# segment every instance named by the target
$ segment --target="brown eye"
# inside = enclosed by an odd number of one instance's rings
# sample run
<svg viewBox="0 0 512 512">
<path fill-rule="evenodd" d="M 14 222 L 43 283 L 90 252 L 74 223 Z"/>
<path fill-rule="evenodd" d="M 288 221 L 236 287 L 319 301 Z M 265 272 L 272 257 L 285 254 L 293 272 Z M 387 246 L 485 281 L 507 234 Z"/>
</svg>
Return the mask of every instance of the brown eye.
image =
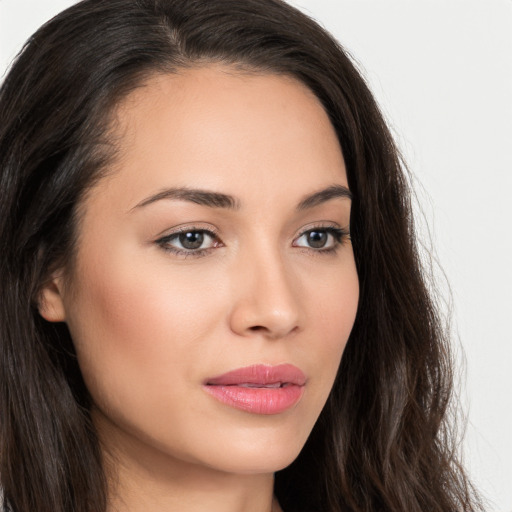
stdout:
<svg viewBox="0 0 512 512">
<path fill-rule="evenodd" d="M 327 244 L 328 238 L 328 233 L 324 231 L 318 231 L 310 231 L 305 235 L 307 240 L 308 245 L 313 248 L 323 248 Z"/>
<path fill-rule="evenodd" d="M 183 248 L 191 250 L 198 249 L 202 246 L 205 237 L 203 232 L 197 231 L 190 231 L 192 232 L 180 233 L 178 238 L 180 243 Z"/>
<path fill-rule="evenodd" d="M 198 255 L 219 245 L 220 241 L 215 233 L 207 230 L 195 229 L 187 230 L 185 230 L 164 236 L 155 242 L 167 251 L 183 255 Z"/>
<path fill-rule="evenodd" d="M 303 247 L 318 250 L 318 252 L 327 252 L 336 250 L 342 241 L 344 237 L 348 236 L 348 233 L 343 229 L 332 227 L 326 228 L 318 228 L 310 229 L 302 233 L 294 242 L 293 246 Z"/>
</svg>

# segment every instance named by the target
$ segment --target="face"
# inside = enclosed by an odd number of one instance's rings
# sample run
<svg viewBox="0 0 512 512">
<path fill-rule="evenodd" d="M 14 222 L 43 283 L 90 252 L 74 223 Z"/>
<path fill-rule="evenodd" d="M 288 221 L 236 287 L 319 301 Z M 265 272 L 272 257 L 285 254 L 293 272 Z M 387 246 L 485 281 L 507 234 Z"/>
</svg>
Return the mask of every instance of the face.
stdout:
<svg viewBox="0 0 512 512">
<path fill-rule="evenodd" d="M 301 83 L 283 76 L 243 74 L 224 67 L 214 66 L 151 78 L 145 86 L 131 93 L 117 111 L 115 135 L 121 149 L 111 173 L 99 182 L 85 199 L 79 231 L 77 257 L 66 281 L 57 275 L 43 293 L 42 315 L 50 321 L 66 321 L 73 338 L 83 376 L 93 400 L 93 416 L 105 446 L 119 447 L 139 462 L 159 457 L 178 468 L 187 465 L 243 474 L 271 473 L 291 463 L 304 444 L 328 396 L 355 317 L 358 300 L 358 281 L 349 234 L 350 200 L 344 161 L 333 127 L 317 98 Z"/>
</svg>

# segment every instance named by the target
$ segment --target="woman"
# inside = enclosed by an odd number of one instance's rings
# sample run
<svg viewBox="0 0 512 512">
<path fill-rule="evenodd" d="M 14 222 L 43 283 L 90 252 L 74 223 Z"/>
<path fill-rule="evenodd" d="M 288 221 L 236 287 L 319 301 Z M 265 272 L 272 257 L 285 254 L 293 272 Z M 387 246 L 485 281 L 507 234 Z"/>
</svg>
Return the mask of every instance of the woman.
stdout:
<svg viewBox="0 0 512 512">
<path fill-rule="evenodd" d="M 453 453 L 446 417 L 451 387 L 451 370 L 446 337 L 423 279 L 416 251 L 407 188 L 398 153 L 370 92 L 341 47 L 309 18 L 279 0 L 111 0 L 84 0 L 61 14 L 34 34 L 8 75 L 0 92 L 1 239 L 2 304 L 0 321 L 2 349 L 1 475 L 5 510 L 53 512 L 208 510 L 280 511 L 478 510 L 477 500 Z"/>
</svg>

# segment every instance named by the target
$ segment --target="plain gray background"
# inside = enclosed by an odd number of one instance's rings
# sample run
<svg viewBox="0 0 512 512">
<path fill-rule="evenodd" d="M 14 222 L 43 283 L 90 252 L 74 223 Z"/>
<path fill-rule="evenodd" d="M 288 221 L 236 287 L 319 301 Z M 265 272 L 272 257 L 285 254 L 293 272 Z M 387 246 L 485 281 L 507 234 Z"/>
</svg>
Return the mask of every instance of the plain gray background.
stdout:
<svg viewBox="0 0 512 512">
<path fill-rule="evenodd" d="M 463 445 L 466 461 L 477 485 L 490 501 L 489 511 L 512 512 L 512 337 L 510 323 L 512 319 L 512 199 L 512 0 L 291 0 L 295 4 L 319 21 L 336 36 L 358 61 L 385 113 L 414 174 L 419 208 L 419 230 L 427 246 L 431 243 L 452 290 L 455 335 L 454 343 L 465 372 L 461 374 L 460 392 L 468 418 L 466 437 Z M 26 39 L 39 25 L 74 2 L 67 0 L 0 0 L 0 72 L 1 76 Z M 441 271 L 437 269 L 439 285 L 446 292 L 447 286 Z"/>
</svg>

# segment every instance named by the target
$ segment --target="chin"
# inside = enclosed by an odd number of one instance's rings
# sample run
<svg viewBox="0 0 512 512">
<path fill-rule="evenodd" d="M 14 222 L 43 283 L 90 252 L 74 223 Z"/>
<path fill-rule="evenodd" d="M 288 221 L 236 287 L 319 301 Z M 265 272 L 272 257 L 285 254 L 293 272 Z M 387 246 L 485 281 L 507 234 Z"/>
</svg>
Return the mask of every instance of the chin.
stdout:
<svg viewBox="0 0 512 512">
<path fill-rule="evenodd" d="M 260 451 L 257 453 L 245 451 L 245 453 L 237 454 L 231 450 L 228 459 L 224 458 L 215 462 L 213 466 L 217 469 L 226 473 L 250 475 L 261 474 L 269 474 L 274 473 L 283 469 L 290 465 L 298 456 L 301 448 L 293 450 L 283 450 L 279 447 L 269 448 L 264 454 Z"/>
<path fill-rule="evenodd" d="M 208 466 L 215 467 L 223 472 L 241 474 L 263 474 L 274 473 L 283 469 L 288 466 L 297 458 L 307 439 L 309 432 L 303 433 L 297 433 L 290 429 L 272 434 L 266 429 L 247 429 L 242 435 L 232 436 L 229 439 L 214 441 L 212 436 L 212 442 L 210 447 L 201 453 L 201 457 Z"/>
</svg>

